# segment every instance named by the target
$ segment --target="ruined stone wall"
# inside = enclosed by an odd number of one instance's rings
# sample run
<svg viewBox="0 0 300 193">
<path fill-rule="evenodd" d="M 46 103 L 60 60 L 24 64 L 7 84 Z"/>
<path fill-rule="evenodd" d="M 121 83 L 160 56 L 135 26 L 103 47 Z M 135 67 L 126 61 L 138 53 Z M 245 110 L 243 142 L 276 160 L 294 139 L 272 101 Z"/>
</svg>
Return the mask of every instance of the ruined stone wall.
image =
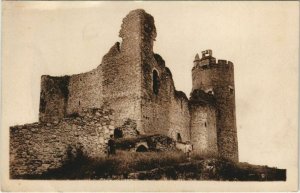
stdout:
<svg viewBox="0 0 300 193">
<path fill-rule="evenodd" d="M 100 66 L 98 68 L 88 72 L 80 74 L 68 76 L 60 77 L 42 76 L 41 85 L 40 108 L 39 113 L 40 121 L 46 121 L 57 120 L 61 119 L 67 115 L 73 113 L 77 113 L 87 108 L 99 108 L 103 105 L 102 88 L 102 72 Z"/>
<path fill-rule="evenodd" d="M 218 60 L 218 63 L 207 63 L 207 66 L 197 65 L 193 68 L 192 72 L 193 80 L 193 90 L 200 89 L 207 92 L 212 91 L 215 98 L 216 98 L 217 116 L 217 124 L 218 144 L 218 148 L 220 155 L 224 157 L 234 161 L 238 161 L 238 150 L 237 131 L 236 126 L 235 103 L 234 78 L 234 73 L 233 64 L 224 60 Z"/>
<path fill-rule="evenodd" d="M 156 30 L 153 17 L 147 14 L 141 18 L 141 35 L 143 40 L 141 44 L 142 56 L 142 105 L 141 109 L 142 117 L 142 124 L 144 131 L 148 134 L 161 134 L 169 136 L 176 140 L 177 138 L 177 133 L 181 133 L 182 140 L 189 140 L 189 120 L 188 99 L 181 91 L 181 95 L 175 94 L 180 92 L 175 91 L 174 84 L 170 70 L 165 66 L 165 62 L 160 55 L 153 53 L 153 42 L 156 36 Z"/>
<path fill-rule="evenodd" d="M 113 109 L 114 109 L 116 117 L 116 126 L 120 127 L 125 121 L 129 118 L 136 121 L 140 130 L 140 126 L 140 85 L 141 83 L 140 64 L 138 55 L 133 56 L 133 53 L 127 53 L 121 52 L 112 57 L 105 56 L 102 62 L 103 76 L 103 101 Z M 116 44 L 112 49 L 118 49 Z"/>
<path fill-rule="evenodd" d="M 181 138 L 182 142 L 190 141 L 190 114 L 188 100 L 184 93 L 182 92 L 176 91 L 175 93 L 175 97 L 171 100 L 171 104 L 169 118 L 170 123 L 168 136 L 172 138 L 177 141 L 179 140 L 180 141 L 179 137 Z"/>
<path fill-rule="evenodd" d="M 68 86 L 69 93 L 68 98 L 67 113 L 70 114 L 82 111 L 82 109 L 93 108 L 100 108 L 103 103 L 102 90 L 102 72 L 100 67 L 98 67 L 98 68 L 88 72 L 80 74 L 70 76 L 70 78 Z"/>
<path fill-rule="evenodd" d="M 159 55 L 155 54 L 153 58 L 148 58 L 144 61 L 143 68 L 142 100 L 142 121 L 143 127 L 146 133 L 153 134 L 160 134 L 167 135 L 177 141 L 177 134 L 180 134 L 182 141 L 186 141 L 190 140 L 190 135 L 189 131 L 190 125 L 190 117 L 188 105 L 188 100 L 185 94 L 180 91 L 176 91 L 170 70 L 166 67 L 164 61 Z M 158 85 L 159 85 L 157 94 L 155 93 L 153 85 L 154 84 L 154 78 L 153 76 L 155 70 L 158 74 Z"/>
<path fill-rule="evenodd" d="M 41 81 L 40 103 L 39 112 L 39 120 L 42 121 L 51 121 L 60 119 L 64 117 L 66 113 L 68 97 L 69 91 L 68 90 L 69 76 L 60 77 L 42 76 Z"/>
<path fill-rule="evenodd" d="M 153 43 L 156 37 L 156 29 L 154 24 L 154 20 L 152 16 L 146 13 L 142 19 L 141 32 L 142 32 L 141 36 L 143 40 L 141 44 L 142 48 L 142 64 L 142 72 L 141 70 L 142 78 L 142 82 L 141 86 L 142 90 L 142 121 L 143 127 L 146 133 L 153 134 L 159 134 L 168 135 L 169 125 L 169 112 L 171 100 L 171 96 L 173 96 L 174 90 L 172 76 L 169 70 L 165 67 L 165 63 L 163 59 L 157 54 L 153 54 Z M 152 81 L 155 79 L 157 81 Z"/>
<path fill-rule="evenodd" d="M 125 138 L 133 138 L 139 136 L 139 133 L 137 129 L 137 125 L 136 122 L 130 119 L 129 119 L 127 120 L 126 120 L 122 126 L 122 127 L 118 128 L 122 131 L 122 137 Z"/>
<path fill-rule="evenodd" d="M 216 118 L 215 108 L 209 104 L 199 103 L 194 102 L 190 104 L 191 116 L 191 142 L 193 145 L 194 152 L 198 153 L 214 155 L 218 155 L 217 135 Z"/>
<path fill-rule="evenodd" d="M 160 133 L 168 136 L 170 126 L 169 113 L 170 113 L 171 103 L 172 97 L 174 97 L 174 88 L 172 78 L 170 72 L 164 66 L 159 64 L 153 57 L 151 60 L 149 58 L 143 65 L 143 73 L 142 96 L 143 96 L 142 101 L 142 119 L 143 127 L 146 133 L 152 134 L 156 134 Z M 158 91 L 156 94 L 153 89 L 153 73 L 154 69 L 158 74 Z"/>
<path fill-rule="evenodd" d="M 113 111 L 105 108 L 100 109 L 91 109 L 81 112 L 78 117 L 71 117 L 62 119 L 58 121 L 28 124 L 19 126 L 14 126 L 10 128 L 10 173 L 11 177 L 15 177 L 26 174 L 40 174 L 46 170 L 60 167 L 63 163 L 69 159 L 70 153 L 76 154 L 76 150 L 82 150 L 82 153 L 90 157 L 99 157 L 103 156 L 106 148 L 109 137 L 114 131 Z"/>
<path fill-rule="evenodd" d="M 139 12 L 131 12 L 123 19 L 123 23 L 120 32 L 120 36 L 122 39 L 122 44 L 116 43 L 104 57 L 102 61 L 103 79 L 102 83 L 103 83 L 104 102 L 110 106 L 111 108 L 115 110 L 116 120 L 116 124 L 119 128 L 129 118 L 136 121 L 138 130 L 143 133 L 141 125 L 141 45 L 141 32 L 140 28 L 141 16 Z"/>
</svg>

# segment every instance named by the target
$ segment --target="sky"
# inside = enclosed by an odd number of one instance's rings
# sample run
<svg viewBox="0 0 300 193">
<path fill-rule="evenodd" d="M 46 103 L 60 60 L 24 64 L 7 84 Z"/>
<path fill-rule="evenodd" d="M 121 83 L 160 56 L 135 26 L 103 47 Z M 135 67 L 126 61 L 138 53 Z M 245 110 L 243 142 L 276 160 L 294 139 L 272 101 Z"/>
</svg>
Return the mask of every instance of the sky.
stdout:
<svg viewBox="0 0 300 193">
<path fill-rule="evenodd" d="M 101 62 L 102 58 L 114 43 L 121 40 L 118 35 L 123 18 L 133 9 L 142 8 L 154 17 L 157 31 L 157 35 L 153 51 L 161 55 L 172 72 L 176 88 L 183 91 L 189 96 L 192 86 L 191 71 L 195 54 L 207 49 L 212 49 L 214 58 L 233 61 L 235 70 L 235 82 L 237 125 L 240 161 L 255 164 L 266 165 L 292 169 L 297 168 L 298 88 L 299 15 L 298 2 L 245 2 L 241 1 L 227 2 L 117 2 L 31 2 L 3 2 L 2 63 L 2 114 L 3 126 L 8 136 L 8 127 L 14 125 L 34 122 L 38 121 L 40 78 L 43 73 L 55 76 L 68 75 L 85 72 L 97 67 Z"/>
</svg>

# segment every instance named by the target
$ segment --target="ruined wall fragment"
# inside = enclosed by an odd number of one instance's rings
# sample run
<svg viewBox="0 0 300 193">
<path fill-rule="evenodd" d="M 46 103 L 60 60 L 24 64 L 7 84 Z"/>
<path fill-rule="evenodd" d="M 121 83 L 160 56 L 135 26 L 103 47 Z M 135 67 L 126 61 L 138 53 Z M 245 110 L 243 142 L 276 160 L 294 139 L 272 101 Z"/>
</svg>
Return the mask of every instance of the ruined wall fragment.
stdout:
<svg viewBox="0 0 300 193">
<path fill-rule="evenodd" d="M 50 169 L 54 169 L 60 167 L 63 163 L 69 159 L 69 151 L 82 151 L 84 155 L 93 158 L 105 156 L 108 139 L 115 129 L 113 119 L 113 111 L 106 108 L 100 109 L 90 109 L 82 111 L 78 116 L 73 115 L 73 116 L 56 121 L 44 123 L 36 123 L 10 127 L 10 176 L 16 178 L 26 174 L 40 174 Z"/>
<path fill-rule="evenodd" d="M 68 88 L 70 76 L 56 77 L 46 76 L 42 76 L 41 81 L 40 103 L 39 114 L 39 120 L 44 122 L 45 121 L 50 121 L 57 120 L 63 118 L 66 114 L 67 104 L 69 92 Z"/>
</svg>

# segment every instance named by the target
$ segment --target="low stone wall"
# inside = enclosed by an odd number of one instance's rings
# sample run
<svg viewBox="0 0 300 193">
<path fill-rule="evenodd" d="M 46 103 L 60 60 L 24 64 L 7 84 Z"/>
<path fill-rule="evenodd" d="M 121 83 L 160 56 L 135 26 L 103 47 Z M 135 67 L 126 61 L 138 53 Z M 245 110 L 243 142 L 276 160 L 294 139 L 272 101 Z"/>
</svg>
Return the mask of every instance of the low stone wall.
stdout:
<svg viewBox="0 0 300 193">
<path fill-rule="evenodd" d="M 110 110 L 103 108 L 98 109 L 88 109 L 79 114 L 74 114 L 70 117 L 62 119 L 63 120 L 44 123 L 36 123 L 10 127 L 10 174 L 11 178 L 16 178 L 19 176 L 33 174 L 40 174 L 45 171 L 59 167 L 66 161 L 81 153 L 89 157 L 100 157 L 105 155 L 108 139 L 113 133 L 114 129 L 113 112 Z"/>
<path fill-rule="evenodd" d="M 142 145 L 146 147 L 148 152 L 149 151 L 172 151 L 176 150 L 176 142 L 171 138 L 163 135 L 158 134 L 154 135 L 147 135 L 139 136 L 131 138 L 121 138 L 116 140 L 116 148 L 121 150 L 136 151 L 137 151 L 138 146 Z"/>
</svg>

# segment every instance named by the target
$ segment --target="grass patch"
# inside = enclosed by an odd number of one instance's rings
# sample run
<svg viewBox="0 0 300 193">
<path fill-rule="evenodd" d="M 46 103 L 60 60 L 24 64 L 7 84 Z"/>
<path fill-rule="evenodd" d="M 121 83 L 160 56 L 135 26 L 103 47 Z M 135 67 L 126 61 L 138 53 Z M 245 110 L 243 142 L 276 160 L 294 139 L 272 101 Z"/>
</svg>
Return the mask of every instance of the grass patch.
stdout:
<svg viewBox="0 0 300 193">
<path fill-rule="evenodd" d="M 182 163 L 187 161 L 186 157 L 183 153 L 179 151 L 169 152 L 145 152 L 141 153 L 137 152 L 117 151 L 116 155 L 109 157 L 103 157 L 95 159 L 89 158 L 82 155 L 65 163 L 61 168 L 55 169 L 50 170 L 40 175 L 23 176 L 23 178 L 32 179 L 110 179 L 117 175 L 119 179 L 123 175 L 125 179 L 129 173 L 134 172 L 148 170 L 168 166 L 172 166 L 177 164 Z"/>
<path fill-rule="evenodd" d="M 210 154 L 193 153 L 190 160 L 188 160 L 185 154 L 180 151 L 160 152 L 134 152 L 118 150 L 116 155 L 109 157 L 103 157 L 95 159 L 89 158 L 79 152 L 75 157 L 69 156 L 71 159 L 65 162 L 62 167 L 50 170 L 40 175 L 29 175 L 18 177 L 16 178 L 27 179 L 101 179 L 105 180 L 114 179 L 128 179 L 151 180 L 168 179 L 175 180 L 179 179 L 184 180 L 208 180 L 251 181 L 286 181 L 286 170 L 284 169 L 271 168 L 266 166 L 258 166 L 245 163 L 235 163 L 215 156 Z"/>
</svg>

